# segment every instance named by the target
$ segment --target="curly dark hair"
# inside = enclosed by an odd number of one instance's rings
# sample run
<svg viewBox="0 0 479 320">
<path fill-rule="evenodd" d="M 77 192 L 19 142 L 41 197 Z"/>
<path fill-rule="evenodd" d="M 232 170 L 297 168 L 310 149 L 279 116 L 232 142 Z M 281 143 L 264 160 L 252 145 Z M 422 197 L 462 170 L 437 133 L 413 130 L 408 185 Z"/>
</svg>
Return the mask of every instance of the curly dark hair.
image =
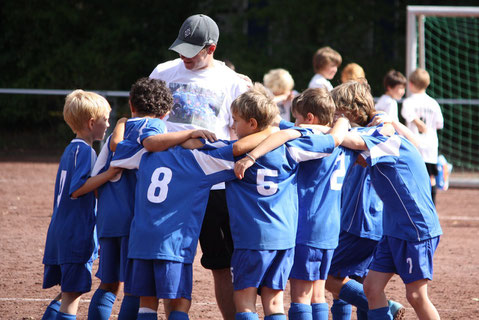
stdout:
<svg viewBox="0 0 479 320">
<path fill-rule="evenodd" d="M 144 77 L 137 80 L 132 86 L 130 92 L 130 102 L 136 110 L 139 115 L 146 116 L 162 117 L 170 111 L 173 105 L 173 98 L 169 89 L 164 81 L 155 79 L 151 79 L 147 77 Z"/>
</svg>

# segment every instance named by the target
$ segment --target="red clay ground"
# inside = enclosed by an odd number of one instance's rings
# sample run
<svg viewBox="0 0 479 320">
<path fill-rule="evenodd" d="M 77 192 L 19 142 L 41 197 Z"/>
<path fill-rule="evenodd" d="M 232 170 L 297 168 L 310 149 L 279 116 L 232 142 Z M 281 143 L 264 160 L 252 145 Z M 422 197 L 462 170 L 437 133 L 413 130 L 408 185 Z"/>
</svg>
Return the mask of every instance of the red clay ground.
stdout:
<svg viewBox="0 0 479 320">
<path fill-rule="evenodd" d="M 51 212 L 57 163 L 0 162 L 0 319 L 41 319 L 42 313 L 52 297 L 58 293 L 58 288 L 41 290 L 43 269 L 42 260 L 45 238 Z M 429 290 L 430 296 L 443 319 L 479 319 L 479 314 L 479 252 L 477 242 L 479 234 L 479 189 L 452 189 L 438 194 L 438 210 L 444 233 L 435 256 L 435 266 L 434 281 L 430 283 Z M 215 303 L 211 274 L 196 263 L 194 273 L 193 303 L 190 314 L 191 319 L 221 319 Z M 415 315 L 405 299 L 404 288 L 400 279 L 396 275 L 388 287 L 388 296 L 407 306 L 407 319 L 416 319 Z M 86 319 L 88 303 L 92 293 L 84 295 L 79 307 L 78 319 Z M 119 304 L 117 301 L 112 318 L 116 318 Z M 285 305 L 289 305 L 289 299 L 285 298 Z M 99 284 L 95 277 L 94 288 Z M 166 319 L 160 312 L 159 319 Z"/>
</svg>

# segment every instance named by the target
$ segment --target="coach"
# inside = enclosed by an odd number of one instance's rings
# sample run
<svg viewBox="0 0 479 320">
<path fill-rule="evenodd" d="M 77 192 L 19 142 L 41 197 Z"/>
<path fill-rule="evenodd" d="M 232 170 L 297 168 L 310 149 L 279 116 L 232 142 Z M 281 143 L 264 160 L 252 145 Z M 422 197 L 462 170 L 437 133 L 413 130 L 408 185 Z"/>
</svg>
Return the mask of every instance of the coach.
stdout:
<svg viewBox="0 0 479 320">
<path fill-rule="evenodd" d="M 232 101 L 239 95 L 247 90 L 247 82 L 222 62 L 214 59 L 213 55 L 216 49 L 219 37 L 219 29 L 214 20 L 202 13 L 188 17 L 181 27 L 177 38 L 169 49 L 179 53 L 179 58 L 158 65 L 149 76 L 166 82 L 172 92 L 174 100 L 174 105 L 167 119 L 166 124 L 169 131 L 176 131 L 195 128 L 203 128 L 215 133 L 219 139 L 228 139 L 236 138 L 231 128 L 233 123 L 230 108 Z M 233 300 L 233 289 L 230 269 L 230 261 L 233 250 L 224 184 L 213 186 L 210 194 L 200 236 L 200 244 L 203 254 L 201 261 L 203 267 L 212 270 L 215 286 L 215 293 L 217 302 L 224 319 L 234 319 L 235 315 Z"/>
</svg>

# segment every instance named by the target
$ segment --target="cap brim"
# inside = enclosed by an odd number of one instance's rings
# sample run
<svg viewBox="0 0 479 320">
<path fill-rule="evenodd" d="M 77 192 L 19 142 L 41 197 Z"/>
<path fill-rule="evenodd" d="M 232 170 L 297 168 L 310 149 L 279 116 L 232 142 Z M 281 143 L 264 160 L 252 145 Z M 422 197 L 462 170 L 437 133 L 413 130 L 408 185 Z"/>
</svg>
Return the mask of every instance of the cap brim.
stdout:
<svg viewBox="0 0 479 320">
<path fill-rule="evenodd" d="M 174 51 L 187 58 L 192 58 L 198 54 L 204 47 L 205 46 L 194 45 L 183 41 L 179 39 L 176 39 L 176 40 L 168 49 Z"/>
</svg>

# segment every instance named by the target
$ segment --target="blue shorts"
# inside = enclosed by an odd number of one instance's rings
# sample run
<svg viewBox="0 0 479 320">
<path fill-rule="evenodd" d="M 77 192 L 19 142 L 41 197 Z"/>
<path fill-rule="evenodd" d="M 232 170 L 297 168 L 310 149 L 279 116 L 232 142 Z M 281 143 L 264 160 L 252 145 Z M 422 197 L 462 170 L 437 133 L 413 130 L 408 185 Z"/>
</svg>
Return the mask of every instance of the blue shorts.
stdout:
<svg viewBox="0 0 479 320">
<path fill-rule="evenodd" d="M 412 242 L 388 236 L 384 236 L 379 243 L 372 262 L 370 268 L 372 270 L 385 273 L 397 273 L 402 279 L 405 284 L 424 279 L 432 280 L 433 276 L 433 259 L 434 253 L 438 245 L 440 236 L 422 241 Z"/>
<path fill-rule="evenodd" d="M 251 287 L 260 288 L 264 286 L 276 290 L 284 290 L 294 261 L 294 248 L 283 250 L 259 250 L 235 249 L 232 256 L 231 267 L 233 279 L 234 290 L 240 290 Z"/>
<path fill-rule="evenodd" d="M 321 249 L 308 246 L 307 245 L 297 244 L 295 248 L 294 262 L 289 279 L 290 278 L 309 281 L 326 280 L 329 271 L 334 250 L 332 249 Z"/>
<path fill-rule="evenodd" d="M 340 232 L 338 247 L 334 251 L 334 252 L 329 273 L 330 275 L 343 278 L 349 276 L 364 277 L 367 273 L 375 251 L 378 241 L 366 238 L 362 238 L 354 234 L 343 231 Z"/>
<path fill-rule="evenodd" d="M 125 292 L 137 296 L 150 297 L 155 296 L 159 299 L 174 299 L 185 298 L 191 301 L 192 285 L 192 264 L 187 264 L 179 262 L 175 262 L 166 260 L 154 260 L 128 259 L 126 271 L 125 288 Z"/>
<path fill-rule="evenodd" d="M 56 265 L 45 265 L 44 268 L 43 289 L 51 288 L 56 285 L 61 285 L 61 292 L 76 292 L 83 293 L 91 291 L 92 279 L 91 269 L 92 270 L 93 259 L 90 259 L 86 264 L 76 264 L 76 263 Z"/>
<path fill-rule="evenodd" d="M 99 253 L 100 254 L 99 267 L 96 275 L 102 282 L 106 283 L 125 282 L 125 274 L 128 252 L 128 242 L 129 236 L 124 237 L 118 237 L 100 238 L 99 241 L 100 246 Z"/>
</svg>

